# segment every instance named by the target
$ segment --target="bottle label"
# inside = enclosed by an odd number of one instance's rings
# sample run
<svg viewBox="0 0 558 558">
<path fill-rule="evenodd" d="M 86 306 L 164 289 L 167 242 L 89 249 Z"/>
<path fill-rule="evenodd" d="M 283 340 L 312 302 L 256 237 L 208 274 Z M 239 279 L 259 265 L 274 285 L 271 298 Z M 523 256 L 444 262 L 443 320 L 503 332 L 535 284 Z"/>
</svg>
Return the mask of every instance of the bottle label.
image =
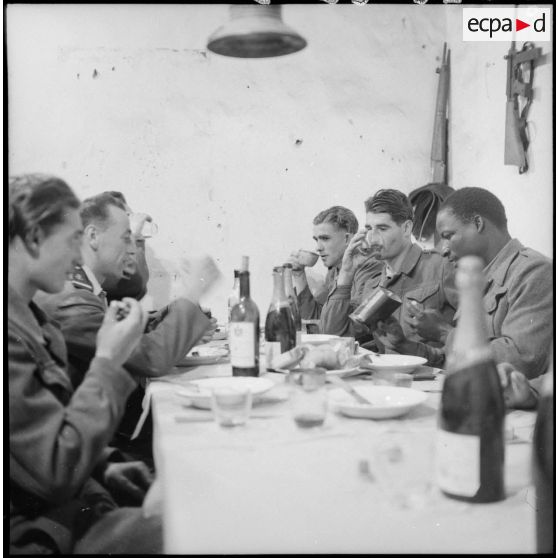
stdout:
<svg viewBox="0 0 558 558">
<path fill-rule="evenodd" d="M 475 496 L 480 487 L 480 437 L 478 436 L 452 433 L 444 430 L 438 430 L 436 444 L 436 477 L 439 488 L 450 494 L 467 497 Z"/>
<path fill-rule="evenodd" d="M 275 357 L 281 354 L 281 344 L 279 341 L 275 342 L 266 340 L 265 346 L 266 348 L 266 367 L 269 369 L 273 368 L 272 364 Z"/>
<path fill-rule="evenodd" d="M 232 367 L 254 367 L 256 362 L 255 355 L 255 338 L 254 323 L 248 322 L 230 322 L 229 339 L 230 359 Z"/>
</svg>

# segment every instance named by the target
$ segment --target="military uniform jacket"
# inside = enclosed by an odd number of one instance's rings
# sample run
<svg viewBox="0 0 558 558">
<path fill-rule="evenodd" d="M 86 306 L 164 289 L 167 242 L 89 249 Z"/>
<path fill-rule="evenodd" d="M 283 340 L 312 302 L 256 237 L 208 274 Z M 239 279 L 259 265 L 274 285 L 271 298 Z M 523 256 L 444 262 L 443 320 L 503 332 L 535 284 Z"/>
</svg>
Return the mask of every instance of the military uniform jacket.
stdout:
<svg viewBox="0 0 558 558">
<path fill-rule="evenodd" d="M 487 283 L 483 301 L 486 314 L 490 346 L 496 363 L 508 362 L 529 378 L 534 378 L 544 373 L 548 369 L 553 336 L 553 271 L 551 261 L 536 251 L 525 247 L 516 239 L 511 239 L 501 250 L 485 270 Z M 446 354 L 451 350 L 453 335 L 449 334 L 446 344 Z"/>
<path fill-rule="evenodd" d="M 412 244 L 408 251 L 400 269 L 396 271 L 392 277 L 387 277 L 385 265 L 380 276 L 371 277 L 365 284 L 360 298 L 352 299 L 350 295 L 350 287 L 337 285 L 330 293 L 324 306 L 321 319 L 322 332 L 337 335 L 362 337 L 365 333 L 362 328 L 356 327 L 348 316 L 360 303 L 370 297 L 378 287 L 383 287 L 391 291 L 401 298 L 402 304 L 392 315 L 398 319 L 407 338 L 414 341 L 419 339 L 404 321 L 404 316 L 408 314 L 410 301 L 416 301 L 426 308 L 437 309 L 447 322 L 451 324 L 457 305 L 457 299 L 454 283 L 454 266 L 437 252 L 431 251 L 424 251 L 416 244 Z"/>
<path fill-rule="evenodd" d="M 338 274 L 338 268 L 330 268 L 327 273 L 325 279 L 325 286 L 312 295 L 308 286 L 298 295 L 298 302 L 302 319 L 320 319 L 323 307 L 329 296 L 336 287 L 336 281 Z M 353 282 L 350 288 L 350 297 L 354 304 L 362 299 L 363 292 L 367 283 L 374 278 L 379 278 L 383 268 L 383 263 L 374 258 L 369 258 L 358 268 L 355 274 Z"/>
<path fill-rule="evenodd" d="M 104 358 L 94 358 L 82 384 L 74 392 L 66 371 L 66 347 L 60 331 L 35 303 L 26 304 L 14 290 L 9 287 L 7 333 L 9 389 L 10 553 L 70 552 L 75 541 L 97 516 L 117 507 L 110 495 L 91 475 L 103 469 L 107 459 L 113 451 L 107 446 L 122 416 L 126 400 L 137 384 L 127 371 Z"/>
<path fill-rule="evenodd" d="M 168 374 L 176 363 L 185 356 L 188 352 L 203 335 L 210 323 L 199 306 L 183 298 L 177 300 L 160 310 L 151 314 L 145 332 L 131 356 L 124 365 L 131 373 L 151 377 Z M 78 267 L 72 280 L 68 282 L 62 292 L 54 295 L 41 295 L 36 297 L 42 308 L 55 320 L 59 323 L 67 345 L 71 379 L 74 385 L 78 385 L 87 370 L 96 350 L 96 336 L 105 315 L 105 303 L 98 295 L 93 294 L 93 287 L 82 270 Z"/>
</svg>

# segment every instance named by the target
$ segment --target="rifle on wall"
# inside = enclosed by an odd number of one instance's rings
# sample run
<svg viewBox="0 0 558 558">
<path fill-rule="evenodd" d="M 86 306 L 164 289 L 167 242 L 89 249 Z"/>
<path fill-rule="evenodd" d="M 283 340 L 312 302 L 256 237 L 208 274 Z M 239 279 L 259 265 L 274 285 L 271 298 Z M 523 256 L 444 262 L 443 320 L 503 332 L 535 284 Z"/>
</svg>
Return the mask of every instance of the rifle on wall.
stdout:
<svg viewBox="0 0 558 558">
<path fill-rule="evenodd" d="M 448 131 L 448 105 L 450 74 L 450 51 L 444 42 L 441 66 L 435 70 L 439 75 L 437 94 L 431 155 L 432 182 L 447 184 Z"/>
<path fill-rule="evenodd" d="M 519 167 L 519 174 L 522 174 L 528 170 L 527 151 L 529 144 L 529 139 L 527 133 L 527 116 L 533 97 L 533 83 L 535 62 L 542 56 L 541 48 L 535 48 L 533 43 L 525 42 L 520 52 L 515 49 L 515 41 L 513 41 L 506 57 L 507 63 L 506 94 L 507 98 L 506 109 L 504 165 L 515 165 Z M 519 96 L 525 98 L 523 109 L 519 109 Z M 528 64 L 528 77 L 525 81 L 524 64 Z"/>
</svg>

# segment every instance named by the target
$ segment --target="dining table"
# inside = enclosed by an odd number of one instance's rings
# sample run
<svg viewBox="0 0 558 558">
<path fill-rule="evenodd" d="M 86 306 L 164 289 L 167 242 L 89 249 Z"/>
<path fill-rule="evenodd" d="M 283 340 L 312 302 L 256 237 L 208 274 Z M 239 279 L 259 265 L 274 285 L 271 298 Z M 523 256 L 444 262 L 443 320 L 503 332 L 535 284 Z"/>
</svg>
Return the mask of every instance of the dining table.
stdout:
<svg viewBox="0 0 558 558">
<path fill-rule="evenodd" d="M 260 377 L 272 380 L 273 386 L 254 400 L 249 420 L 242 426 L 222 427 L 214 419 L 211 410 L 193 407 L 184 388 L 197 379 L 232 376 L 232 367 L 226 355 L 206 363 L 174 368 L 169 375 L 148 382 L 143 414 L 152 413 L 156 478 L 145 499 L 144 515 L 162 514 L 164 553 L 178 554 L 439 553 L 535 553 L 535 494 L 531 470 L 532 441 L 535 412 L 514 410 L 505 415 L 505 500 L 493 503 L 470 503 L 448 497 L 437 487 L 435 475 L 437 420 L 445 371 L 437 370 L 426 380 L 413 379 L 411 389 L 425 392 L 426 399 L 401 417 L 380 420 L 347 417 L 331 407 L 322 426 L 301 429 L 292 418 L 289 401 L 291 388 L 284 373 L 266 371 L 263 355 L 260 361 Z M 343 380 L 356 388 L 373 385 L 373 374 L 364 372 Z M 226 346 L 226 340 L 210 342 L 216 346 Z"/>
</svg>

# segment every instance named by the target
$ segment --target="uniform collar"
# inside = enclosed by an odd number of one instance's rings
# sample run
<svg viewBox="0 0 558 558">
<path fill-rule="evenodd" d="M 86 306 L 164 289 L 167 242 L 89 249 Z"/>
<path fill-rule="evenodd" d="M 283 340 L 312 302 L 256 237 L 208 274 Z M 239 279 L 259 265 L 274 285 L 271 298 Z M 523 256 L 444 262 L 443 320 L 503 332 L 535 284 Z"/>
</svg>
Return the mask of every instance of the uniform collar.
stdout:
<svg viewBox="0 0 558 558">
<path fill-rule="evenodd" d="M 101 295 L 104 292 L 100 284 L 91 269 L 86 264 L 81 266 L 76 266 L 73 271 L 71 280 L 74 287 L 88 290 L 97 296 Z"/>
<path fill-rule="evenodd" d="M 510 265 L 524 247 L 517 239 L 511 239 L 506 243 L 491 262 L 486 266 L 484 270 L 488 283 L 493 282 L 502 285 L 505 283 L 506 278 Z"/>
<path fill-rule="evenodd" d="M 395 269 L 392 269 L 392 274 L 396 275 L 400 273 L 407 275 L 411 273 L 419 261 L 423 251 L 417 243 L 413 243 L 408 250 L 406 255 L 402 262 L 399 270 Z M 384 272 L 385 274 L 385 267 Z"/>
</svg>

